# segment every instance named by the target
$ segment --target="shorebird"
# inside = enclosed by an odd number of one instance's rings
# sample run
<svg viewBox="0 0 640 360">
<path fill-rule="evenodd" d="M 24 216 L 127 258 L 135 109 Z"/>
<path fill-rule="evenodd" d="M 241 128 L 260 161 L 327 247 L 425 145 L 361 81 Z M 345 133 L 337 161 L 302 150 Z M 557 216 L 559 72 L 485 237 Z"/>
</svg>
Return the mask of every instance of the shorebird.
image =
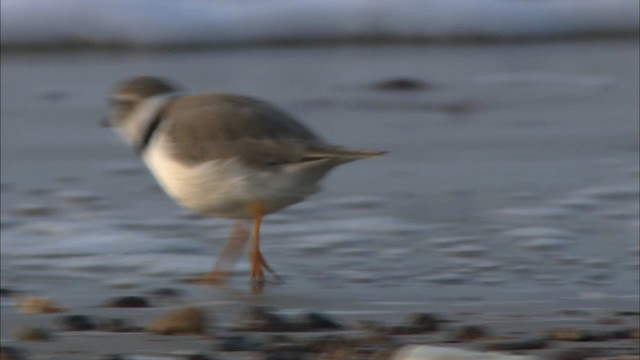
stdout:
<svg viewBox="0 0 640 360">
<path fill-rule="evenodd" d="M 116 84 L 110 96 L 111 113 L 105 120 L 105 125 L 115 128 L 140 156 L 165 192 L 183 207 L 204 215 L 237 219 L 229 238 L 211 271 L 192 280 L 200 282 L 213 283 L 228 277 L 234 264 L 249 238 L 249 219 L 253 220 L 252 242 L 250 248 L 250 279 L 258 284 L 265 281 L 265 270 L 277 276 L 260 251 L 260 226 L 264 216 L 299 202 L 319 190 L 318 182 L 334 167 L 355 160 L 383 155 L 383 151 L 354 149 L 328 144 L 308 128 L 283 111 L 264 101 L 241 95 L 222 93 L 187 94 L 171 82 L 157 77 L 140 76 L 126 79 Z"/>
</svg>

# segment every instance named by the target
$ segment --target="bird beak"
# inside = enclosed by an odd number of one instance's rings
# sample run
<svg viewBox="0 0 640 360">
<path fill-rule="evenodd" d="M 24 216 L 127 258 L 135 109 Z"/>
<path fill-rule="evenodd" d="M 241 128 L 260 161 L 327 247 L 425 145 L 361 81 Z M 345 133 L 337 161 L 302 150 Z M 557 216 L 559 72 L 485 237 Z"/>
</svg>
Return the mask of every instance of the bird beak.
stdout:
<svg viewBox="0 0 640 360">
<path fill-rule="evenodd" d="M 100 126 L 103 127 L 110 127 L 111 125 L 109 121 L 109 119 L 108 117 L 104 117 L 100 122 Z"/>
</svg>

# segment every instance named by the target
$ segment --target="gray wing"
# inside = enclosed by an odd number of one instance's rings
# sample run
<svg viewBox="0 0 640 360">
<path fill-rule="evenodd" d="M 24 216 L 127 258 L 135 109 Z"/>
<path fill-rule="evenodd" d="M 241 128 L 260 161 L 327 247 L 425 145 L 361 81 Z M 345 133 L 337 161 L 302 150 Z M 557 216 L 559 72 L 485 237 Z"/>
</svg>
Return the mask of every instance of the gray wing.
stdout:
<svg viewBox="0 0 640 360">
<path fill-rule="evenodd" d="M 182 97 L 170 104 L 163 114 L 164 134 L 171 145 L 171 152 L 174 157 L 185 163 L 196 164 L 216 159 L 239 158 L 249 165 L 266 166 L 300 162 L 326 158 L 342 159 L 344 163 L 362 157 L 381 155 L 381 152 L 352 150 L 327 144 L 310 130 L 282 111 L 264 102 L 248 97 L 224 94 L 205 94 Z"/>
</svg>

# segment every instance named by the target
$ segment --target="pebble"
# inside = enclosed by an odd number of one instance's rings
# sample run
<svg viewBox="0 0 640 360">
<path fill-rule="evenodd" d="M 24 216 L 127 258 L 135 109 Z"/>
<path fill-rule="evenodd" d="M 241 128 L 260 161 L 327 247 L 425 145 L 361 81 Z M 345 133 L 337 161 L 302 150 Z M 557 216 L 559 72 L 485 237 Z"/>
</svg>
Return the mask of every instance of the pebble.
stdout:
<svg viewBox="0 0 640 360">
<path fill-rule="evenodd" d="M 0 360 L 24 360 L 28 359 L 24 351 L 20 349 L 15 347 L 5 346 L 0 346 Z"/>
<path fill-rule="evenodd" d="M 55 323 L 64 331 L 84 331 L 93 330 L 97 328 L 95 321 L 91 317 L 83 315 L 69 315 L 67 316 L 63 316 L 55 319 Z"/>
<path fill-rule="evenodd" d="M 37 204 L 25 204 L 12 209 L 12 213 L 16 215 L 22 216 L 35 217 L 44 217 L 53 215 L 55 213 L 55 209 L 51 207 L 45 205 Z"/>
<path fill-rule="evenodd" d="M 97 326 L 97 330 L 101 331 L 114 332 L 140 332 L 144 330 L 143 328 L 138 326 L 132 325 L 130 321 L 125 319 L 115 318 L 109 318 L 107 319 L 103 319 L 98 322 Z"/>
<path fill-rule="evenodd" d="M 187 307 L 172 311 L 156 319 L 150 326 L 145 329 L 148 332 L 157 334 L 168 335 L 193 334 L 203 334 L 206 332 L 208 320 L 205 311 L 201 309 L 192 307 Z"/>
<path fill-rule="evenodd" d="M 561 349 L 552 353 L 544 359 L 547 360 L 583 360 L 587 359 L 592 358 L 599 355 L 600 351 L 596 349 L 588 348 L 571 348 L 567 349 Z"/>
<path fill-rule="evenodd" d="M 230 352 L 247 351 L 260 351 L 265 345 L 260 341 L 251 337 L 244 335 L 231 335 L 229 336 L 222 336 L 217 338 L 218 342 L 216 345 L 215 350 L 222 351 Z"/>
<path fill-rule="evenodd" d="M 547 333 L 550 339 L 562 341 L 583 341 L 587 342 L 594 341 L 603 341 L 608 340 L 614 337 L 613 333 L 606 331 L 587 330 L 583 329 L 567 328 L 561 328 L 557 329 L 553 329 Z"/>
<path fill-rule="evenodd" d="M 456 342 L 464 342 L 473 341 L 491 336 L 490 333 L 486 327 L 477 325 L 466 325 L 461 327 L 454 329 L 450 336 L 450 340 Z"/>
<path fill-rule="evenodd" d="M 42 328 L 34 327 L 23 327 L 16 330 L 14 334 L 14 338 L 19 341 L 48 341 L 52 340 L 52 336 L 50 331 L 46 329 Z"/>
<path fill-rule="evenodd" d="M 340 330 L 344 329 L 344 326 L 328 316 L 317 312 L 309 312 L 296 317 L 289 322 L 291 326 L 293 331 L 313 331 L 336 330 Z"/>
<path fill-rule="evenodd" d="M 493 341 L 486 343 L 482 345 L 482 349 L 492 351 L 507 351 L 530 350 L 542 349 L 547 347 L 548 343 L 547 339 L 543 337 L 533 337 L 529 338 L 524 338 L 508 340 L 503 340 Z"/>
<path fill-rule="evenodd" d="M 51 313 L 63 311 L 64 309 L 55 303 L 55 301 L 46 297 L 42 297 L 28 296 L 19 299 L 17 303 L 18 311 L 22 313 L 28 313 L 32 314 L 39 313 Z"/>
<path fill-rule="evenodd" d="M 427 313 L 419 313 L 411 315 L 406 325 L 394 326 L 389 328 L 388 333 L 392 335 L 411 335 L 437 331 L 440 331 L 440 322 L 445 322 L 435 315 Z"/>
<path fill-rule="evenodd" d="M 131 308 L 139 308 L 150 307 L 149 301 L 145 298 L 140 296 L 125 296 L 119 297 L 113 299 L 109 301 L 104 305 L 107 307 Z"/>
<path fill-rule="evenodd" d="M 416 91 L 429 89 L 433 87 L 432 85 L 423 82 L 419 80 L 408 78 L 402 77 L 397 78 L 392 78 L 388 79 L 372 84 L 371 88 L 378 90 L 389 91 Z"/>
<path fill-rule="evenodd" d="M 0 296 L 3 297 L 9 297 L 14 295 L 15 293 L 15 291 L 11 289 L 3 287 L 1 287 L 0 290 Z"/>
<path fill-rule="evenodd" d="M 271 332 L 281 332 L 290 330 L 291 326 L 283 317 L 274 313 L 268 308 L 260 306 L 255 306 L 247 309 L 242 313 L 233 328 L 234 330 L 239 331 Z"/>
</svg>

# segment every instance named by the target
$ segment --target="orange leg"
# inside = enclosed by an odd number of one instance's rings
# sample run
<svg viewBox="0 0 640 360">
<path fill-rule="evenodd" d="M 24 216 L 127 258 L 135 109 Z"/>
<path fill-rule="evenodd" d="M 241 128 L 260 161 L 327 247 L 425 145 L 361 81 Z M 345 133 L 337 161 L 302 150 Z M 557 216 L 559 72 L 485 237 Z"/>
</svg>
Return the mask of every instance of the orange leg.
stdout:
<svg viewBox="0 0 640 360">
<path fill-rule="evenodd" d="M 242 222 L 236 222 L 231 232 L 230 238 L 228 239 L 216 261 L 213 268 L 207 274 L 186 280 L 189 282 L 214 284 L 226 280 L 230 275 L 233 267 L 240 255 L 249 237 L 249 230 L 247 225 Z"/>
<path fill-rule="evenodd" d="M 264 282 L 264 269 L 271 273 L 274 277 L 279 278 L 275 272 L 267 263 L 260 250 L 260 227 L 264 211 L 262 203 L 258 202 L 251 203 L 251 209 L 254 216 L 253 237 L 249 255 L 250 259 L 250 280 L 260 283 Z"/>
</svg>

